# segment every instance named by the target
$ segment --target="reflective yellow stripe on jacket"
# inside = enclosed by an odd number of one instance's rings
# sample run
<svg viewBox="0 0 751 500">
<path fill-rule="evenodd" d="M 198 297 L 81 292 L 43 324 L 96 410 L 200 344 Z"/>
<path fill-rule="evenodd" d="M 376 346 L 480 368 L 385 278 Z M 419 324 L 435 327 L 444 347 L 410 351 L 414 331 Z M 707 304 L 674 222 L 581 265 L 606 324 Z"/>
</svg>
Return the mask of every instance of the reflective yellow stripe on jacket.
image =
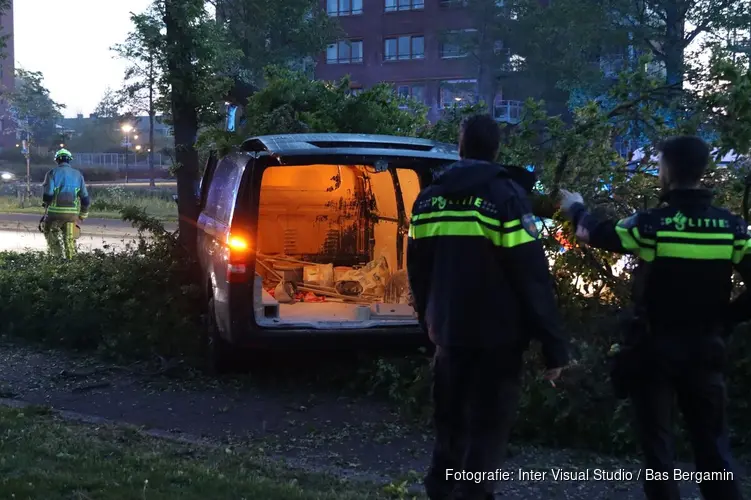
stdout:
<svg viewBox="0 0 751 500">
<path fill-rule="evenodd" d="M 472 209 L 467 211 L 445 211 L 417 214 L 412 217 L 409 232 L 409 237 L 416 239 L 453 236 L 486 238 L 495 246 L 508 248 L 517 246 L 536 240 L 523 227 L 520 219 L 507 222 L 502 222 Z"/>
<path fill-rule="evenodd" d="M 655 256 L 655 240 L 642 237 L 637 227 L 635 226 L 633 217 L 619 220 L 615 227 L 615 231 L 624 249 L 631 252 L 640 258 L 648 262 L 654 260 Z"/>
</svg>

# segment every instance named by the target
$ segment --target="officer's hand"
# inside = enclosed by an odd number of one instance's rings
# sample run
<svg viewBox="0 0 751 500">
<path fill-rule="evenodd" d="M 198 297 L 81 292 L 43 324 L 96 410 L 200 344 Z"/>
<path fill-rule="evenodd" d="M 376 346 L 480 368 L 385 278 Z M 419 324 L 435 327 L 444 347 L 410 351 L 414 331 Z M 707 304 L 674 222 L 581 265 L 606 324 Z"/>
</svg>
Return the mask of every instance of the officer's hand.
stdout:
<svg viewBox="0 0 751 500">
<path fill-rule="evenodd" d="M 589 243 L 590 234 L 588 230 L 584 227 L 580 225 L 577 227 L 575 235 L 576 235 L 577 239 L 585 243 Z"/>
<path fill-rule="evenodd" d="M 550 382 L 553 387 L 555 387 L 555 383 L 554 381 L 560 378 L 563 368 L 562 366 L 557 368 L 549 369 L 545 371 L 543 375 L 543 379 Z"/>
<path fill-rule="evenodd" d="M 560 204 L 561 208 L 564 212 L 568 213 L 573 205 L 577 203 L 584 203 L 583 197 L 578 193 L 573 193 L 565 189 L 561 189 L 560 192 L 561 197 Z"/>
</svg>

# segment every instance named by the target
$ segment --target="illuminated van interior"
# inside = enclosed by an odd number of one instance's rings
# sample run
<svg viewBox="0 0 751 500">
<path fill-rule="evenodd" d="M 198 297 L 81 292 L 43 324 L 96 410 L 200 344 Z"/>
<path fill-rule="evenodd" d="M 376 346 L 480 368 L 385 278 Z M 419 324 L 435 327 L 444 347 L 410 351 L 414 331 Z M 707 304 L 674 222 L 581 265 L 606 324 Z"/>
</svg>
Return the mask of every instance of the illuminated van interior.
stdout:
<svg viewBox="0 0 751 500">
<path fill-rule="evenodd" d="M 390 325 L 412 325 L 418 322 L 411 302 L 406 272 L 407 231 L 412 206 L 420 190 L 417 172 L 406 168 L 380 172 L 367 165 L 312 165 L 308 166 L 273 166 L 264 170 L 259 201 L 254 297 L 255 322 L 264 327 L 336 328 L 361 328 Z M 400 204 L 403 210 L 400 224 Z"/>
</svg>

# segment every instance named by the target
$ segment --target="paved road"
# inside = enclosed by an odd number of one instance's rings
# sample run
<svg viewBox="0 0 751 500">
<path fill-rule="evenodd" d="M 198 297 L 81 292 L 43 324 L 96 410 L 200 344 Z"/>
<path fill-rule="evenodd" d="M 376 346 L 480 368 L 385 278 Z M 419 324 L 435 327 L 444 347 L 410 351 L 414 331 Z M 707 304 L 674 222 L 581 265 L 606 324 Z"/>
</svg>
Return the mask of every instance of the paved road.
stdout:
<svg viewBox="0 0 751 500">
<path fill-rule="evenodd" d="M 0 251 L 40 251 L 46 249 L 46 243 L 44 237 L 38 230 L 40 215 L 34 214 L 14 214 L 0 213 Z M 85 221 L 82 225 L 82 235 L 78 242 L 79 248 L 83 251 L 89 251 L 95 249 L 119 249 L 135 239 L 137 232 L 128 222 L 116 219 L 98 219 L 92 218 Z M 173 231 L 177 228 L 176 222 L 164 224 L 168 230 Z"/>
<path fill-rule="evenodd" d="M 0 252 L 5 251 L 21 252 L 28 251 L 45 251 L 47 247 L 43 234 L 37 231 L 18 231 L 0 230 Z M 123 250 L 128 243 L 135 242 L 134 236 L 127 236 L 87 235 L 82 235 L 78 242 L 78 250 L 84 252 L 89 252 L 96 249 L 103 250 Z"/>
<path fill-rule="evenodd" d="M 91 182 L 87 183 L 92 186 L 105 187 L 114 186 L 133 187 L 137 187 L 141 188 L 145 187 L 149 187 L 149 180 L 137 179 L 139 180 L 130 180 L 127 184 L 123 181 L 109 182 L 103 182 L 99 181 Z M 176 181 L 156 181 L 156 187 L 177 187 Z"/>
<path fill-rule="evenodd" d="M 0 229 L 13 230 L 32 230 L 36 231 L 41 215 L 37 214 L 9 213 L 0 213 Z M 88 218 L 83 224 L 82 228 L 85 232 L 87 228 L 99 232 L 115 232 L 121 234 L 135 234 L 136 232 L 130 223 L 119 219 Z M 177 229 L 177 223 L 165 223 L 165 227 L 172 232 Z"/>
<path fill-rule="evenodd" d="M 88 181 L 87 184 L 91 186 L 104 187 L 116 186 L 131 187 L 135 188 L 136 187 L 140 188 L 149 187 L 150 184 L 148 179 L 133 179 L 126 183 L 123 181 Z M 177 185 L 176 181 L 172 180 L 156 180 L 156 187 L 164 188 L 167 187 L 176 187 Z M 41 186 L 40 182 L 33 182 L 33 186 Z"/>
</svg>

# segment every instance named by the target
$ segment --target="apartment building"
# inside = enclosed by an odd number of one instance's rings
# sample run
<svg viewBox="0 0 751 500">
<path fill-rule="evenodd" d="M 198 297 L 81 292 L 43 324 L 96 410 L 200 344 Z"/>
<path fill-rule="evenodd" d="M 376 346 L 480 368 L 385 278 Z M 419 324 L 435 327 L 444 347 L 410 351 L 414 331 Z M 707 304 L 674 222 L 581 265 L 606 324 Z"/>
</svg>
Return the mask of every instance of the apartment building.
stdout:
<svg viewBox="0 0 751 500">
<path fill-rule="evenodd" d="M 474 102 L 478 96 L 477 65 L 463 47 L 445 34 L 473 30 L 473 21 L 466 8 L 466 0 L 322 0 L 322 5 L 329 15 L 337 17 L 346 37 L 329 46 L 318 62 L 316 73 L 317 79 L 336 80 L 350 74 L 353 89 L 367 88 L 381 82 L 391 83 L 399 95 L 412 97 L 430 107 L 429 117 L 434 120 L 440 117 L 441 110 L 454 104 Z M 516 122 L 520 117 L 523 100 L 527 97 L 519 86 L 513 83 L 500 89 L 495 97 L 494 114 L 499 121 Z"/>
<path fill-rule="evenodd" d="M 0 17 L 0 28 L 3 35 L 10 35 L 6 41 L 6 45 L 0 60 L 0 84 L 2 91 L 7 92 L 12 91 L 15 86 L 14 42 L 13 31 L 14 27 L 13 12 L 13 0 L 11 0 L 9 10 L 3 13 Z M 16 139 L 12 121 L 7 118 L 7 108 L 4 103 L 0 102 L 0 121 L 0 147 L 5 148 L 15 147 Z"/>
</svg>

